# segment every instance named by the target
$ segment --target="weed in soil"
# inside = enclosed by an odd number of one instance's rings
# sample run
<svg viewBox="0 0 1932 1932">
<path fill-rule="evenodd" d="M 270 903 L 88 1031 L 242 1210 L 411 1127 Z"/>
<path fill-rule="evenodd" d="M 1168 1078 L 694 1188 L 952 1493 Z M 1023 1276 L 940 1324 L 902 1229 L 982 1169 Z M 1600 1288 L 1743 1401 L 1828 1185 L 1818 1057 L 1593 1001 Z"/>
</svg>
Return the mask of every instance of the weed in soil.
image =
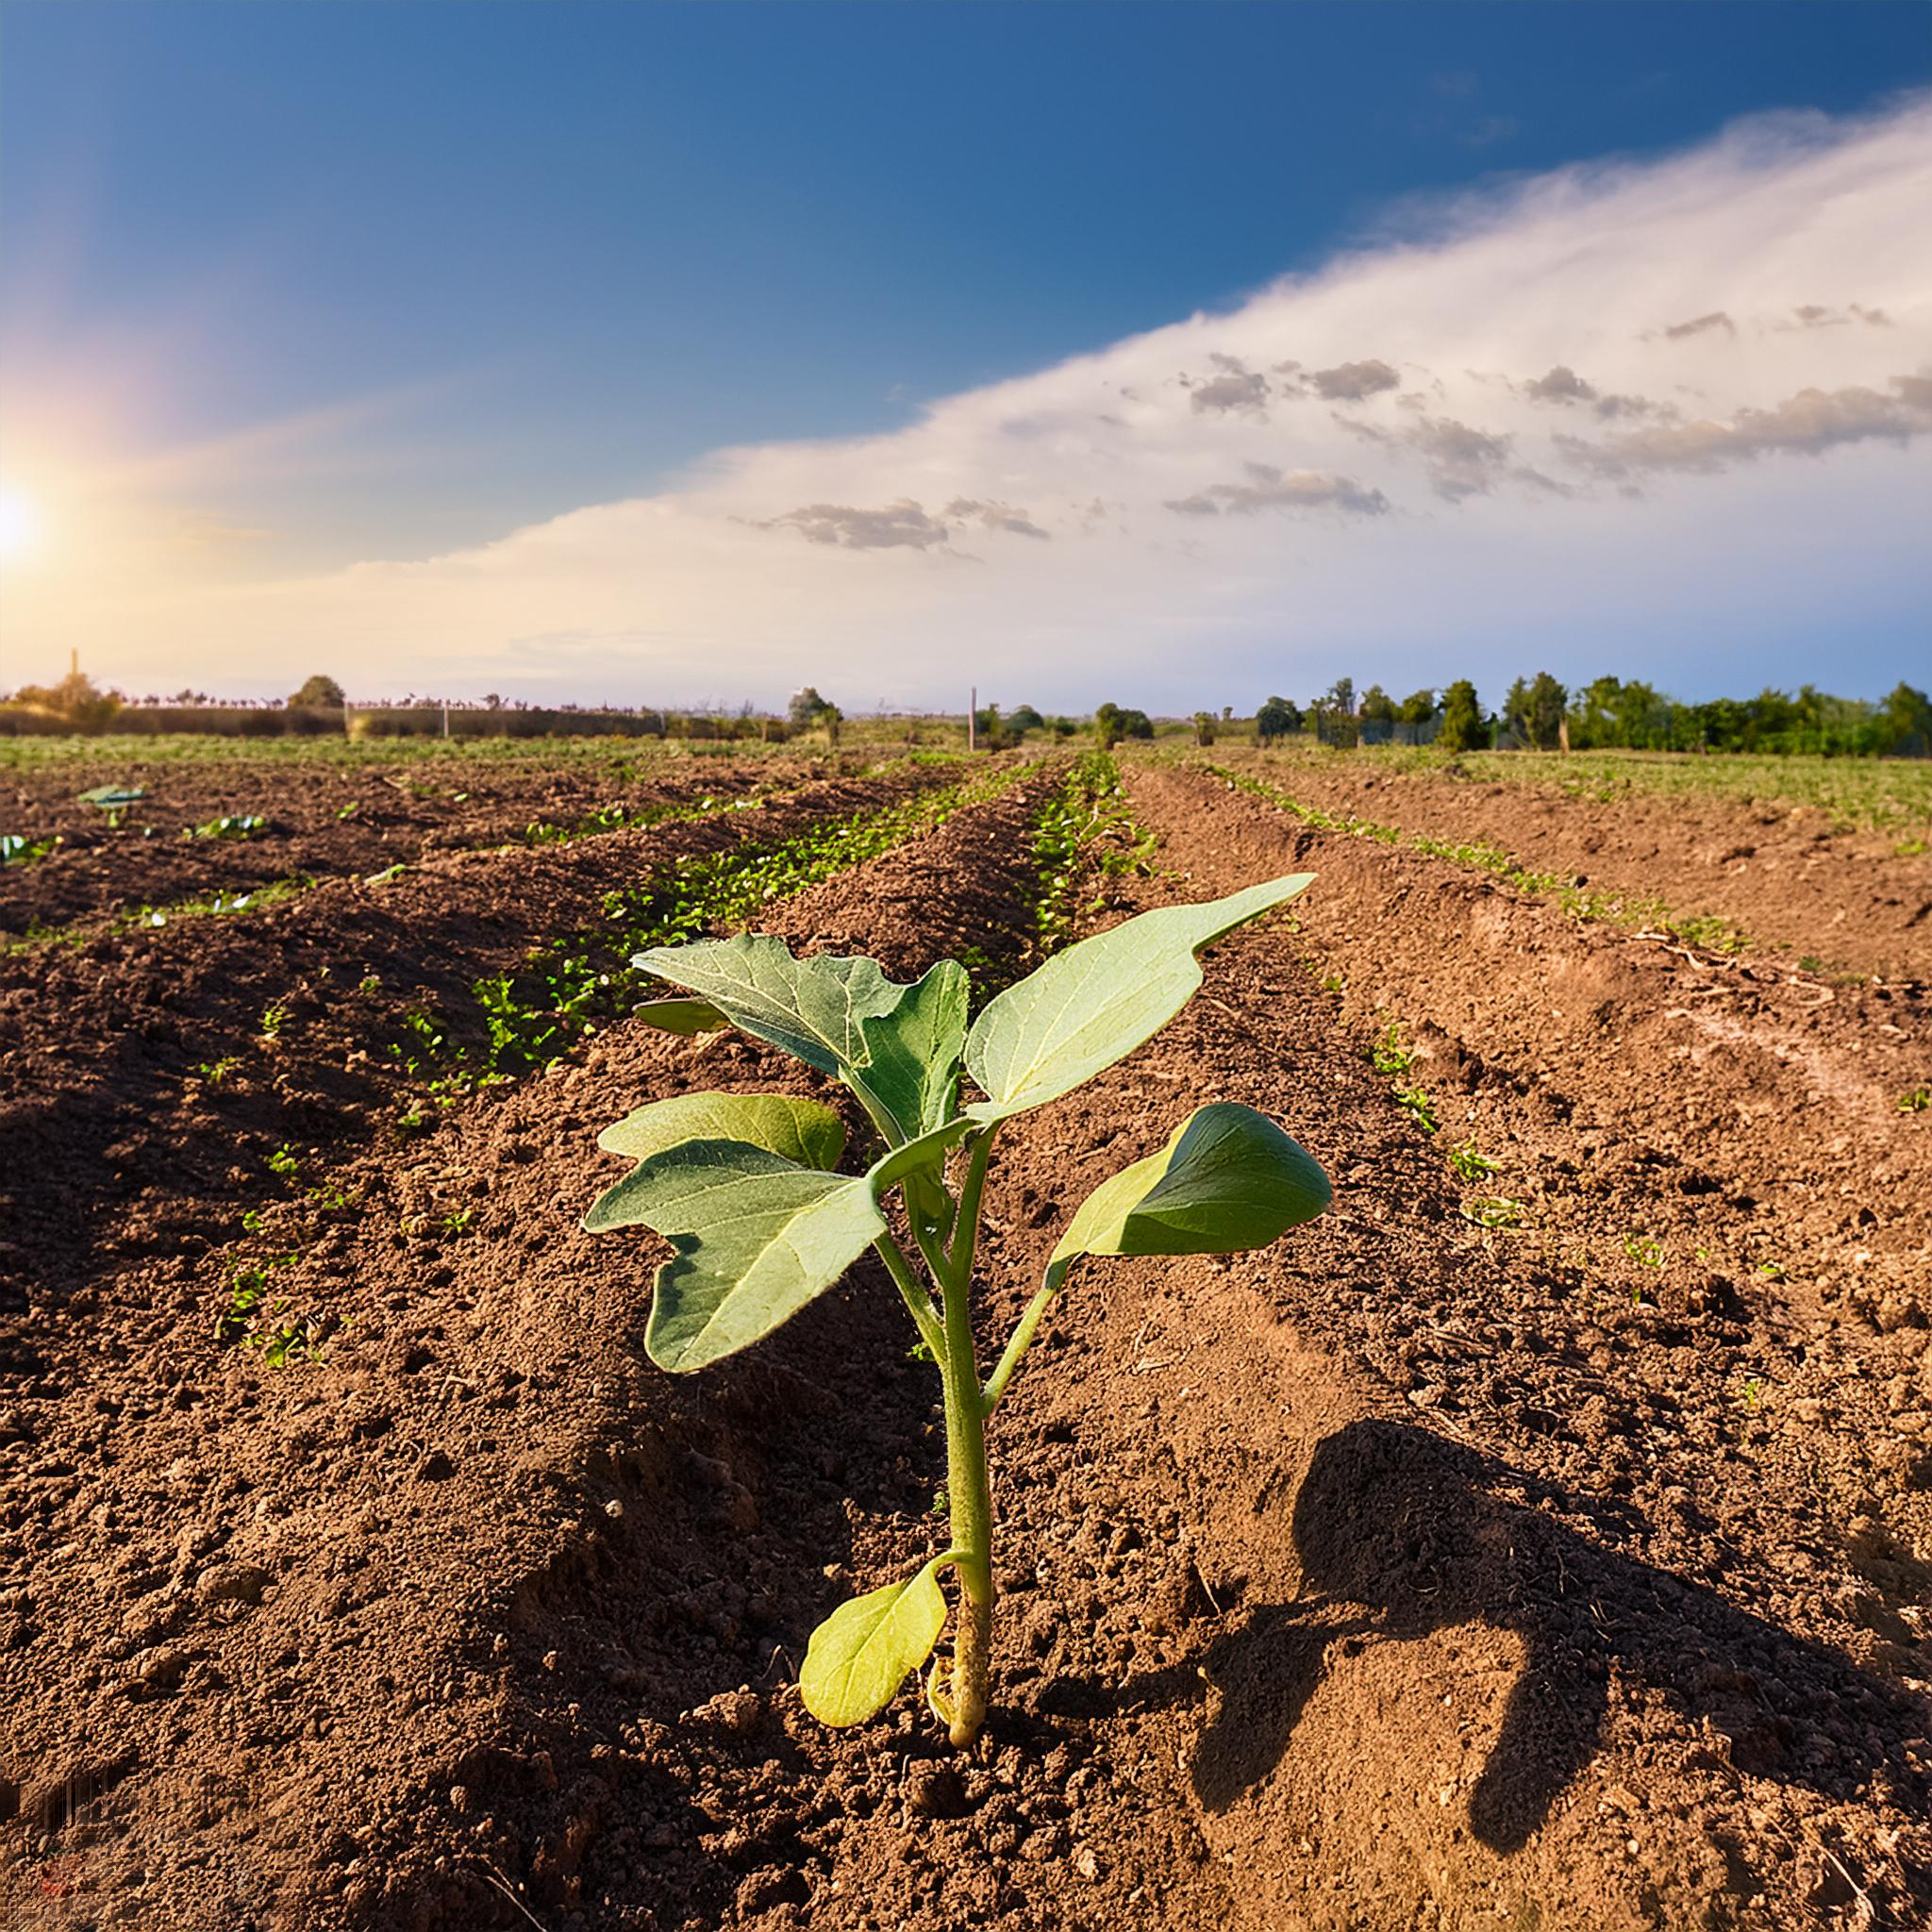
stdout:
<svg viewBox="0 0 1932 1932">
<path fill-rule="evenodd" d="M 799 1677 L 805 1706 L 828 1725 L 867 1722 L 933 1654 L 949 1614 L 938 1577 L 950 1568 L 959 1587 L 949 1690 L 930 1674 L 926 1698 L 956 1745 L 971 1744 L 985 1722 L 994 1596 L 985 1428 L 1071 1269 L 1080 1257 L 1224 1254 L 1260 1246 L 1324 1211 L 1331 1192 L 1323 1170 L 1266 1115 L 1229 1101 L 1196 1108 L 1159 1151 L 1105 1180 L 1077 1209 L 991 1373 L 982 1379 L 972 1316 L 974 1267 L 989 1162 L 1002 1123 L 1071 1092 L 1143 1044 L 1181 1009 L 1202 980 L 1196 956 L 1215 940 L 1285 904 L 1311 881 L 1297 874 L 1203 905 L 1160 908 L 1066 949 L 992 1000 L 968 1028 L 969 977 L 956 960 L 942 960 L 912 986 L 889 981 L 873 959 L 823 956 L 799 961 L 778 939 L 754 935 L 641 952 L 634 964 L 687 991 L 639 1015 L 680 1034 L 739 1027 L 846 1084 L 886 1144 L 862 1175 L 838 1174 L 846 1131 L 837 1113 L 811 1100 L 773 1095 L 690 1094 L 642 1107 L 601 1135 L 599 1147 L 636 1158 L 634 1171 L 601 1195 L 584 1220 L 592 1232 L 641 1224 L 671 1240 L 677 1254 L 657 1273 L 645 1341 L 654 1361 L 675 1372 L 693 1372 L 756 1342 L 834 1286 L 869 1246 L 880 1255 L 941 1376 L 947 1435 L 950 1545 L 912 1575 L 846 1602 L 812 1634 Z M 897 1215 L 930 1279 L 924 1282 L 884 1210 L 896 1192 Z M 962 1067 L 985 1097 L 959 1104 Z M 957 1151 L 957 1191 L 947 1183 L 947 1156 Z"/>
</svg>

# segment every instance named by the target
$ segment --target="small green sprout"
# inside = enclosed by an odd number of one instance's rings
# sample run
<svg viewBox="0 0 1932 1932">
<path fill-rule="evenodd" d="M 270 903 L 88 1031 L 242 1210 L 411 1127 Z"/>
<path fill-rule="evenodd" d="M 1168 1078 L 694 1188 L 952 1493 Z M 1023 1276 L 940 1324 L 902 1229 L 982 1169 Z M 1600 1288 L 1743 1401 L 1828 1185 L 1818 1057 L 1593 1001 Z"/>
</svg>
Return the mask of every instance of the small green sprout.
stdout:
<svg viewBox="0 0 1932 1932">
<path fill-rule="evenodd" d="M 264 817 L 257 814 L 224 814 L 184 831 L 183 838 L 197 840 L 246 840 L 265 829 L 269 821 Z"/>
<path fill-rule="evenodd" d="M 1475 1185 L 1500 1170 L 1502 1162 L 1480 1152 L 1473 1140 L 1457 1143 L 1450 1149 L 1447 1159 L 1453 1174 L 1465 1184 Z"/>
<path fill-rule="evenodd" d="M 1627 1231 L 1622 1240 L 1625 1256 L 1638 1266 L 1653 1269 L 1662 1269 L 1664 1258 L 1662 1248 L 1657 1241 L 1635 1231 Z"/>
<path fill-rule="evenodd" d="M 957 1747 L 971 1744 L 985 1722 L 994 1602 L 986 1428 L 1055 1298 L 1081 1257 L 1229 1253 L 1262 1246 L 1324 1211 L 1331 1191 L 1323 1169 L 1270 1118 L 1243 1105 L 1211 1102 L 1184 1120 L 1162 1147 L 1103 1182 L 1077 1208 L 991 1374 L 982 1373 L 971 1305 L 981 1209 L 991 1150 L 1006 1121 L 1061 1098 L 1132 1053 L 1176 1014 L 1202 982 L 1196 956 L 1210 943 L 1299 894 L 1312 876 L 1297 874 L 1210 903 L 1154 910 L 1063 950 L 989 1002 L 968 1028 L 970 979 L 957 960 L 941 960 L 913 985 L 892 983 L 870 958 L 794 958 L 778 939 L 752 935 L 641 951 L 631 963 L 685 992 L 638 1008 L 646 1022 L 688 1036 L 734 1025 L 845 1084 L 885 1143 L 861 1174 L 837 1172 L 847 1136 L 841 1118 L 818 1101 L 767 1094 L 694 1093 L 644 1106 L 601 1134 L 598 1145 L 638 1164 L 591 1206 L 583 1224 L 592 1232 L 642 1224 L 670 1239 L 676 1253 L 657 1274 L 644 1345 L 659 1367 L 691 1373 L 754 1343 L 835 1285 L 868 1248 L 877 1251 L 941 1374 L 947 1445 L 948 1547 L 908 1577 L 845 1602 L 812 1635 L 799 1675 L 806 1708 L 833 1726 L 869 1721 L 930 1657 L 951 1614 L 955 1629 L 949 1687 L 930 1674 L 925 1696 Z M 949 1570 L 958 1588 L 951 1612 L 939 1577 Z M 962 1068 L 981 1097 L 961 1101 Z"/>
<path fill-rule="evenodd" d="M 240 1056 L 229 1055 L 221 1057 L 211 1062 L 198 1063 L 196 1069 L 209 1086 L 219 1086 L 241 1066 Z"/>
<path fill-rule="evenodd" d="M 29 864 L 49 855 L 61 842 L 58 834 L 32 840 L 24 834 L 0 833 L 0 865 Z"/>
<path fill-rule="evenodd" d="M 1403 1043 L 1397 1023 L 1391 1022 L 1369 1050 L 1369 1055 L 1375 1071 L 1387 1076 L 1399 1077 L 1407 1074 L 1414 1065 L 1416 1055 Z"/>
<path fill-rule="evenodd" d="M 264 1038 L 275 1038 L 278 1036 L 289 1016 L 290 1009 L 286 1001 L 279 1000 L 270 1004 L 262 1013 L 259 1030 Z"/>
<path fill-rule="evenodd" d="M 93 805 L 106 813 L 110 829 L 118 829 L 128 808 L 146 797 L 145 787 L 125 787 L 108 784 L 79 793 L 80 801 Z"/>
<path fill-rule="evenodd" d="M 1464 1203 L 1460 1210 L 1463 1217 L 1478 1226 L 1490 1229 L 1503 1229 L 1519 1227 L 1524 1220 L 1526 1209 L 1523 1201 L 1498 1196 L 1477 1196 Z"/>
<path fill-rule="evenodd" d="M 1896 1105 L 1898 1112 L 1907 1114 L 1922 1112 L 1932 1108 L 1932 1086 L 1921 1085 L 1908 1090 L 1899 1095 Z"/>
<path fill-rule="evenodd" d="M 292 1146 L 285 1142 L 269 1156 L 266 1163 L 270 1171 L 279 1176 L 287 1177 L 294 1175 L 299 1164 L 298 1158 Z"/>
</svg>

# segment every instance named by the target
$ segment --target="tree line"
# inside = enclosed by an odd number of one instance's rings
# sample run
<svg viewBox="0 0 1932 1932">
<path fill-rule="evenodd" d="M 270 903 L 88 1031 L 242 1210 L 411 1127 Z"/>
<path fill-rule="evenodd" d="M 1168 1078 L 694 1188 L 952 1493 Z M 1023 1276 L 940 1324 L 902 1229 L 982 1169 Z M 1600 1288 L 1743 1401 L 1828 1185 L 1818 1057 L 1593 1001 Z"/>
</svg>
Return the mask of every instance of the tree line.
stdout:
<svg viewBox="0 0 1932 1932">
<path fill-rule="evenodd" d="M 1682 704 L 1642 681 L 1602 676 L 1573 691 L 1546 671 L 1512 682 L 1495 712 L 1485 711 L 1474 683 L 1466 678 L 1395 699 L 1376 684 L 1358 693 L 1347 676 L 1304 707 L 1273 695 L 1256 712 L 1256 730 L 1262 743 L 1302 733 L 1332 745 L 1388 741 L 1430 742 L 1452 753 L 1498 746 L 1555 750 L 1617 749 L 1914 757 L 1932 757 L 1932 697 L 1902 681 L 1879 702 L 1836 697 L 1805 684 L 1794 695 L 1769 687 L 1753 697 Z"/>
</svg>

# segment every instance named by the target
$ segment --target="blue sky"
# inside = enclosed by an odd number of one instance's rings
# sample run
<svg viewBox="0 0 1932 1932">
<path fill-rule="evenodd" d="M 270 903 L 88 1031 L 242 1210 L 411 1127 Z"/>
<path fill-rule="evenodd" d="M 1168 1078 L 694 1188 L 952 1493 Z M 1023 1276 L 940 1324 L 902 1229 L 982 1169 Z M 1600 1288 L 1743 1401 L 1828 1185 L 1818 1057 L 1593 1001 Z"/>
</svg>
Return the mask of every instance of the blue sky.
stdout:
<svg viewBox="0 0 1932 1932">
<path fill-rule="evenodd" d="M 84 537 L 34 469 L 111 475 L 115 528 L 163 503 L 208 582 L 257 583 L 496 545 L 520 528 L 595 507 L 651 500 L 715 472 L 714 451 L 914 431 L 935 406 L 1244 301 L 1284 275 L 1319 276 L 1341 252 L 1429 235 L 1473 189 L 1497 196 L 1581 162 L 1681 156 L 1744 117 L 1794 108 L 1842 125 L 1932 81 L 1932 14 L 1911 4 L 999 5 L 182 5 L 10 0 L 0 12 L 0 215 L 8 266 L 0 303 L 7 468 L 50 531 L 42 575 Z M 679 681 L 735 633 L 680 611 L 667 624 L 558 623 L 559 637 L 602 632 L 610 649 L 545 660 L 539 629 L 477 646 L 479 673 L 618 676 L 645 636 Z M 1926 609 L 1895 572 L 1865 591 L 1875 655 L 1840 684 L 1885 678 Z M 749 696 L 791 675 L 760 615 Z M 1077 595 L 1056 629 L 1078 686 Z M 796 525 L 815 547 L 860 547 Z"/>
</svg>

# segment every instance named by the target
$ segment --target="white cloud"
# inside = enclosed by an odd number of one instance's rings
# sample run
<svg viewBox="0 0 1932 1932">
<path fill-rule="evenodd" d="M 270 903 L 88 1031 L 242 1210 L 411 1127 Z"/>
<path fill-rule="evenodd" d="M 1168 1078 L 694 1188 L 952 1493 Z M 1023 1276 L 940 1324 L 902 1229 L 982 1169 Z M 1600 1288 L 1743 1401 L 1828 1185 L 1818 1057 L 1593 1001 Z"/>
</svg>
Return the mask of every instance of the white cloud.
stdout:
<svg viewBox="0 0 1932 1932">
<path fill-rule="evenodd" d="M 262 665 L 330 669 L 365 693 L 399 685 L 675 701 L 710 692 L 776 702 L 805 680 L 849 703 L 953 700 L 961 682 L 1049 706 L 1117 699 L 1175 710 L 1322 684 L 1345 670 L 1392 685 L 1512 669 L 1569 648 L 1690 691 L 1727 678 L 1722 657 L 1829 614 L 1832 655 L 1816 675 L 1871 688 L 1907 669 L 1847 664 L 1867 605 L 1897 617 L 1927 601 L 1917 533 L 1927 508 L 1925 372 L 1932 369 L 1932 273 L 1918 239 L 1932 192 L 1932 105 L 1919 98 L 1867 121 L 1774 117 L 1664 161 L 1581 166 L 1475 197 L 1408 206 L 1376 237 L 1318 272 L 1028 375 L 946 398 L 895 434 L 724 450 L 659 495 L 582 508 L 447 557 L 366 563 L 292 582 L 103 592 L 48 585 L 8 626 L 52 657 L 79 642 L 95 667 L 138 688 L 184 677 L 254 690 Z"/>
</svg>

